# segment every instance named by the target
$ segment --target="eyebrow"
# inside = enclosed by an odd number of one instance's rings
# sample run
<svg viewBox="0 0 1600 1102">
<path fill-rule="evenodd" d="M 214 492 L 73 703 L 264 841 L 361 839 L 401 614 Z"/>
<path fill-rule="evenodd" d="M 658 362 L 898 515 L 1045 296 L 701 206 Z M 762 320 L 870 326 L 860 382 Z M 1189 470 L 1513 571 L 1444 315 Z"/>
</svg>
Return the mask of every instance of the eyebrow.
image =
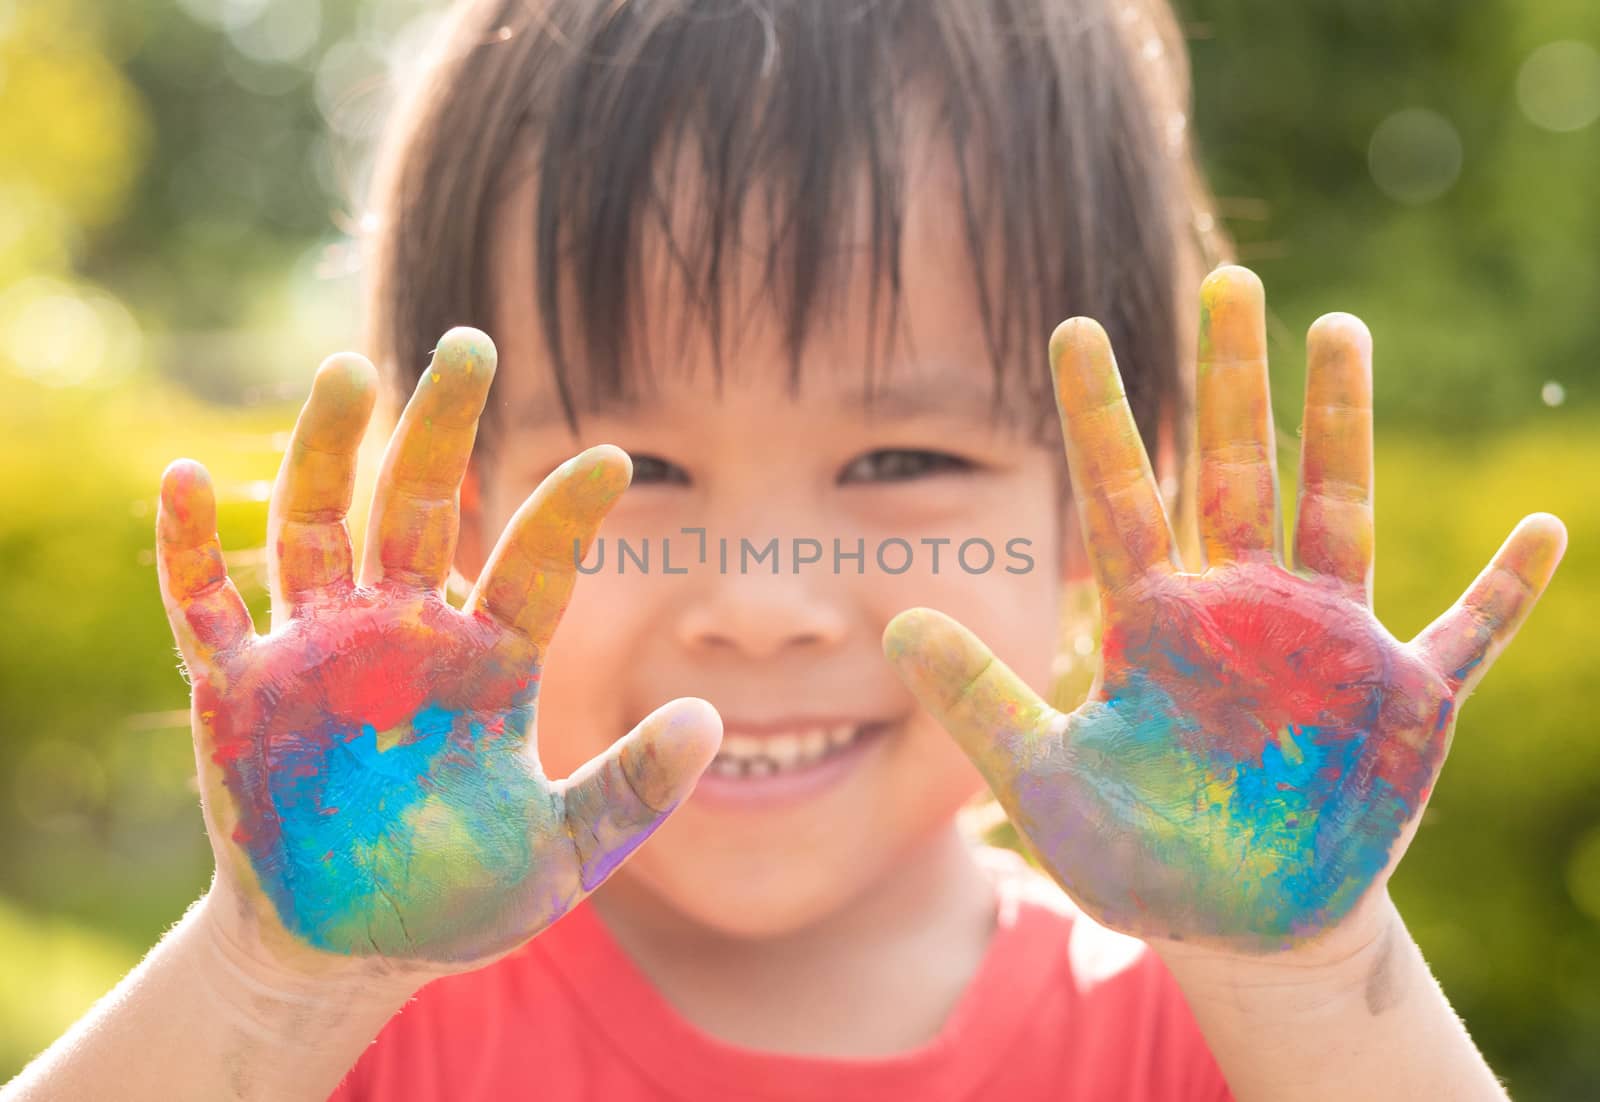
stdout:
<svg viewBox="0 0 1600 1102">
<path fill-rule="evenodd" d="M 992 376 L 981 382 L 970 372 L 958 369 L 944 369 L 923 377 L 911 379 L 903 378 L 894 384 L 866 393 L 862 407 L 870 418 L 906 418 L 954 413 L 967 416 L 980 411 L 986 415 L 997 410 L 997 391 L 1001 398 L 997 411 L 1012 420 L 1021 418 L 1017 380 L 1011 380 L 1012 385 L 999 392 L 999 382 Z"/>
<path fill-rule="evenodd" d="M 998 411 L 1000 422 L 1020 427 L 1027 423 L 1038 399 L 1024 392 L 1025 380 L 1011 379 L 996 410 L 996 381 L 992 376 L 979 380 L 971 371 L 950 367 L 911 377 L 903 372 L 891 383 L 836 392 L 835 398 L 852 409 L 859 409 L 869 422 L 946 415 L 970 418 L 976 413 L 986 419 Z M 525 402 L 514 408 L 503 402 L 499 404 L 501 412 L 511 417 L 521 430 L 540 430 L 567 423 L 566 413 L 554 393 L 545 399 Z M 629 397 L 614 393 L 583 401 L 575 407 L 578 418 L 620 416 L 650 406 L 649 393 Z"/>
</svg>

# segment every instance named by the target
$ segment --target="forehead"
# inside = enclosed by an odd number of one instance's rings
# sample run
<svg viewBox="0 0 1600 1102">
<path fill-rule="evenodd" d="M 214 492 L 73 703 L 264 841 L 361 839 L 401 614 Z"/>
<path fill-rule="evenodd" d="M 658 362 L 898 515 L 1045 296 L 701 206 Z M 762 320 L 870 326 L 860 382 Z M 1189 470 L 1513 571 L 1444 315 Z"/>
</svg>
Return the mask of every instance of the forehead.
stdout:
<svg viewBox="0 0 1600 1102">
<path fill-rule="evenodd" d="M 714 275 L 697 286 L 684 259 L 685 245 L 706 233 L 706 183 L 687 155 L 659 165 L 657 194 L 667 198 L 641 218 L 628 314 L 629 352 L 617 386 L 585 386 L 595 367 L 565 339 L 571 396 L 577 416 L 717 401 L 733 390 L 792 405 L 832 407 L 876 418 L 955 411 L 969 418 L 999 416 L 1002 422 L 1037 432 L 1041 404 L 1050 409 L 1047 368 L 996 358 L 974 268 L 972 230 L 953 153 L 924 126 L 906 142 L 903 200 L 891 234 L 886 235 L 867 180 L 849 190 L 823 254 L 810 258 L 823 272 L 797 351 L 791 342 L 793 304 L 783 293 L 784 270 L 794 262 L 782 223 L 783 211 L 757 193 L 742 209 Z M 502 203 L 491 243 L 494 336 L 502 356 L 495 403 L 500 417 L 524 430 L 567 420 L 536 288 L 535 208 L 538 180 L 528 172 Z M 584 324 L 570 292 L 562 294 L 562 334 L 580 334 Z M 891 238 L 899 261 L 890 269 L 874 258 Z"/>
</svg>

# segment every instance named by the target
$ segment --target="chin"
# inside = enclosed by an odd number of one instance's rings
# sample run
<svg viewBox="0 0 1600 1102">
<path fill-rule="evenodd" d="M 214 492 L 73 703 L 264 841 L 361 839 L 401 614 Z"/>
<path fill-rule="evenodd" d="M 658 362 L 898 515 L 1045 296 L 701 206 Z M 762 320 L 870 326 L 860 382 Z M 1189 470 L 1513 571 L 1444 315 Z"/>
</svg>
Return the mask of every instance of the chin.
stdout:
<svg viewBox="0 0 1600 1102">
<path fill-rule="evenodd" d="M 695 926 L 726 937 L 755 940 L 782 938 L 825 920 L 882 877 L 884 859 L 876 859 L 857 844 L 847 854 L 822 853 L 816 848 L 733 847 L 737 842 L 709 843 L 674 837 L 670 820 L 616 875 L 626 881 L 631 897 L 636 891 Z"/>
<path fill-rule="evenodd" d="M 814 926 L 840 910 L 847 901 L 835 884 L 826 894 L 818 892 L 731 891 L 718 901 L 705 896 L 671 900 L 671 905 L 699 927 L 727 938 L 752 941 L 779 940 Z"/>
<path fill-rule="evenodd" d="M 626 882 L 626 894 L 643 905 L 664 907 L 682 921 L 726 938 L 753 940 L 781 939 L 822 923 L 888 883 L 914 859 L 912 855 L 938 834 L 954 829 L 960 808 L 982 787 L 974 772 L 959 768 L 948 777 L 923 779 L 919 822 L 898 821 L 881 814 L 845 829 L 781 839 L 755 832 L 740 833 L 685 817 L 667 822 L 615 875 Z"/>
</svg>

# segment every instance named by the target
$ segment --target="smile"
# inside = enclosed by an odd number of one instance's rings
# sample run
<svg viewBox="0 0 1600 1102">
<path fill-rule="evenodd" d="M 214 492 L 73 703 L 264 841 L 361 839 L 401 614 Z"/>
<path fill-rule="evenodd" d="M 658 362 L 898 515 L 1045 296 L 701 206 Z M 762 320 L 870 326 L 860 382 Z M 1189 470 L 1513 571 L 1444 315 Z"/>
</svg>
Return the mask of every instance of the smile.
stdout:
<svg viewBox="0 0 1600 1102">
<path fill-rule="evenodd" d="M 768 776 L 805 769 L 843 751 L 867 734 L 880 728 L 883 724 L 868 723 L 809 727 L 757 736 L 733 734 L 724 737 L 720 750 L 708 768 L 708 773 L 731 778 Z"/>
</svg>

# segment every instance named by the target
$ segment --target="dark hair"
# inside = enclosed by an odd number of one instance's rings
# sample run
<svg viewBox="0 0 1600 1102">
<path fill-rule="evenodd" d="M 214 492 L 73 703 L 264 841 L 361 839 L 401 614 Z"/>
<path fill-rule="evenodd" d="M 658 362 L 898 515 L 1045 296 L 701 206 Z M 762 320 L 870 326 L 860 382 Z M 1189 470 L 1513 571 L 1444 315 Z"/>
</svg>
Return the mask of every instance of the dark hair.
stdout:
<svg viewBox="0 0 1600 1102">
<path fill-rule="evenodd" d="M 775 228 L 762 289 L 782 317 L 795 370 L 807 333 L 851 252 L 834 247 L 839 211 L 858 198 L 868 204 L 873 301 L 893 315 L 899 301 L 904 169 L 903 128 L 910 102 L 929 107 L 959 171 L 962 228 L 999 394 L 1014 377 L 1051 412 L 1044 347 L 1053 325 L 1070 315 L 1093 315 L 1110 333 L 1138 424 L 1153 449 L 1162 424 L 1177 455 L 1187 456 L 1188 304 L 1209 257 L 1200 233 L 1215 223 L 1187 141 L 1188 62 L 1169 9 L 1122 0 L 468 0 L 455 11 L 445 47 L 391 132 L 372 204 L 380 222 L 372 260 L 368 338 L 375 356 L 401 388 L 411 389 L 440 333 L 459 323 L 494 330 L 490 242 L 505 232 L 501 200 L 531 171 L 537 174 L 533 237 L 538 312 L 567 418 L 574 423 L 585 398 L 627 391 L 641 291 L 640 235 L 651 226 L 667 235 L 668 255 L 714 338 L 721 338 L 720 290 L 748 203 L 759 202 Z M 670 223 L 660 174 L 688 158 L 703 206 L 686 236 Z"/>
</svg>

